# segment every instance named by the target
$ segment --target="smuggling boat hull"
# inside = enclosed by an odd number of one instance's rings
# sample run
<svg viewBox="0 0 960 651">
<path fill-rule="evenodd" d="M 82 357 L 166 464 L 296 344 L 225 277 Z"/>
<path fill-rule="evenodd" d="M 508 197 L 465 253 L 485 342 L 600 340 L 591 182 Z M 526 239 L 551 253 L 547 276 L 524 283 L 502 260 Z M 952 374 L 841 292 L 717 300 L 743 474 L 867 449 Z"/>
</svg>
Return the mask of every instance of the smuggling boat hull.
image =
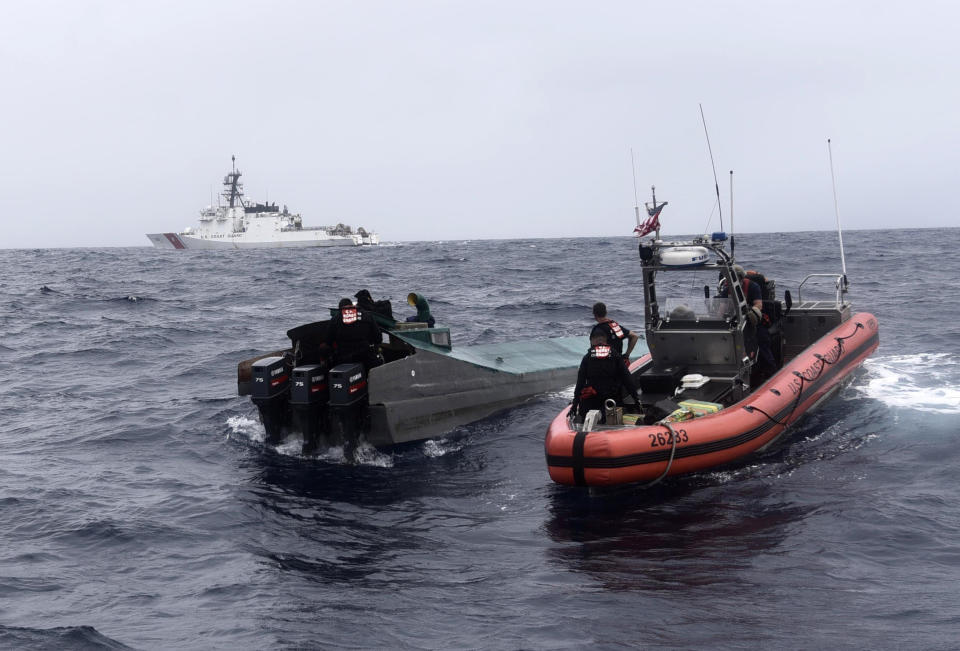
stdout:
<svg viewBox="0 0 960 651">
<path fill-rule="evenodd" d="M 479 420 L 545 392 L 560 390 L 573 384 L 579 362 L 588 345 L 587 337 L 570 337 L 467 347 L 460 349 L 446 350 L 400 334 L 401 338 L 418 349 L 415 354 L 370 370 L 370 431 L 366 436 L 368 444 L 385 446 L 431 438 L 465 424 Z"/>
<path fill-rule="evenodd" d="M 289 433 L 299 431 L 304 437 L 304 451 L 338 445 L 351 445 L 362 442 L 381 448 L 432 438 L 521 403 L 534 396 L 573 385 L 580 359 L 588 346 L 587 337 L 566 337 L 461 347 L 453 347 L 448 327 L 427 327 L 422 323 L 394 323 L 380 323 L 389 340 L 379 346 L 385 362 L 364 374 L 361 367 L 348 373 L 346 395 L 337 396 L 339 366 L 330 368 L 323 342 L 328 322 L 316 322 L 287 331 L 294 347 L 245 360 L 238 365 L 238 394 L 249 395 L 257 405 L 270 442 L 278 442 Z"/>
<path fill-rule="evenodd" d="M 838 325 L 797 355 L 766 382 L 744 398 L 711 414 L 684 421 L 583 431 L 571 426 L 566 409 L 549 426 L 545 443 L 546 458 L 550 477 L 557 483 L 580 486 L 602 486 L 655 481 L 662 477 L 703 471 L 737 461 L 770 445 L 792 425 L 833 395 L 856 368 L 877 348 L 879 340 L 877 320 L 871 313 L 858 313 Z M 651 362 L 649 354 L 633 363 L 631 370 L 635 372 Z"/>
</svg>

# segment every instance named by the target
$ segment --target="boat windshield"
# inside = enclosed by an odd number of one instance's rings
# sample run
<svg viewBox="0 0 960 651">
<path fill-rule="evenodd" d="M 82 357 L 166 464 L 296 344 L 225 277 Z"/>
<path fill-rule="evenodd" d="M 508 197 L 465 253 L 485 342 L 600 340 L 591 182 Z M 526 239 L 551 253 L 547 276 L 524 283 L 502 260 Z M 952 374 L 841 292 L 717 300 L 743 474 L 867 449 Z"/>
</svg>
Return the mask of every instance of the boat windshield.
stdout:
<svg viewBox="0 0 960 651">
<path fill-rule="evenodd" d="M 736 313 L 736 306 L 731 298 L 718 298 L 718 271 L 714 269 L 702 269 L 662 272 L 658 273 L 655 281 L 660 317 L 668 323 L 690 321 L 696 322 L 707 321 L 724 322 Z M 709 296 L 704 294 L 707 287 Z"/>
</svg>

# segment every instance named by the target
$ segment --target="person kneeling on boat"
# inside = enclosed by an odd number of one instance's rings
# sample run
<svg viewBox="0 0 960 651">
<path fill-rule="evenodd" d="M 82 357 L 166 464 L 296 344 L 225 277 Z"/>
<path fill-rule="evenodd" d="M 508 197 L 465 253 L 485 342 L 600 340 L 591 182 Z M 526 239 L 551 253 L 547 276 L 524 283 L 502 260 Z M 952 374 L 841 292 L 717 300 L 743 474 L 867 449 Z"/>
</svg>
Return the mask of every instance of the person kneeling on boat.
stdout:
<svg viewBox="0 0 960 651">
<path fill-rule="evenodd" d="M 381 342 L 381 332 L 371 315 L 356 307 L 349 298 L 343 298 L 339 303 L 339 313 L 332 318 L 327 329 L 326 341 L 333 349 L 333 365 L 348 363 L 361 363 L 366 371 L 382 363 L 379 356 L 378 347 Z"/>
<path fill-rule="evenodd" d="M 591 342 L 594 334 L 603 334 L 614 355 L 621 357 L 625 363 L 629 366 L 629 357 L 637 343 L 639 338 L 637 334 L 625 328 L 607 316 L 607 306 L 601 302 L 596 302 L 593 307 L 593 314 L 597 324 L 591 329 Z M 623 342 L 626 338 L 627 342 L 627 350 L 623 352 Z"/>
<path fill-rule="evenodd" d="M 422 295 L 412 292 L 408 294 L 407 301 L 410 306 L 414 306 L 417 310 L 417 314 L 406 319 L 407 322 L 422 322 L 427 324 L 431 328 L 435 326 L 435 321 L 431 314 L 428 302 Z"/>
<path fill-rule="evenodd" d="M 618 405 L 622 405 L 622 396 L 625 392 L 631 394 L 635 405 L 641 405 L 632 376 L 620 356 L 615 355 L 604 334 L 599 332 L 593 334 L 590 339 L 591 347 L 581 362 L 574 391 L 574 396 L 570 412 L 579 423 L 590 410 L 599 410 L 601 414 L 601 422 L 605 422 L 605 411 L 604 407 L 606 400 L 613 399 Z"/>
</svg>

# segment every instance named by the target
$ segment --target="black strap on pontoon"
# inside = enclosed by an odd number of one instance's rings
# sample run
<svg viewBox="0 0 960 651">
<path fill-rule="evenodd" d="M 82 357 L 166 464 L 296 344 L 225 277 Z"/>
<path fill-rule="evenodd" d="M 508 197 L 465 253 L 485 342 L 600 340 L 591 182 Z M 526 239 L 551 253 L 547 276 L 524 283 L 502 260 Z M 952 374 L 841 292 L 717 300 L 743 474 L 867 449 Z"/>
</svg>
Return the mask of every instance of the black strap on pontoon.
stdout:
<svg viewBox="0 0 960 651">
<path fill-rule="evenodd" d="M 574 476 L 574 481 L 577 486 L 586 486 L 585 475 L 585 462 L 584 449 L 586 436 L 590 433 L 587 431 L 578 431 L 575 436 L 573 444 L 572 455 L 572 465 Z"/>
</svg>

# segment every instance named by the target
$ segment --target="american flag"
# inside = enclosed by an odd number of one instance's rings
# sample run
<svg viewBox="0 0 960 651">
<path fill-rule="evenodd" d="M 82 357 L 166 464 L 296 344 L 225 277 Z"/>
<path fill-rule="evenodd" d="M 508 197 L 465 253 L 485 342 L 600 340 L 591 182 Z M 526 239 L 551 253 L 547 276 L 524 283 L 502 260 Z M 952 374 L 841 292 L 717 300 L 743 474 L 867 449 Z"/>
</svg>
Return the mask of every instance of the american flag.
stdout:
<svg viewBox="0 0 960 651">
<path fill-rule="evenodd" d="M 642 237 L 654 231 L 658 231 L 660 228 L 659 215 L 665 204 L 662 204 L 653 211 L 648 211 L 649 216 L 647 220 L 635 228 L 634 231 L 638 237 Z"/>
</svg>

